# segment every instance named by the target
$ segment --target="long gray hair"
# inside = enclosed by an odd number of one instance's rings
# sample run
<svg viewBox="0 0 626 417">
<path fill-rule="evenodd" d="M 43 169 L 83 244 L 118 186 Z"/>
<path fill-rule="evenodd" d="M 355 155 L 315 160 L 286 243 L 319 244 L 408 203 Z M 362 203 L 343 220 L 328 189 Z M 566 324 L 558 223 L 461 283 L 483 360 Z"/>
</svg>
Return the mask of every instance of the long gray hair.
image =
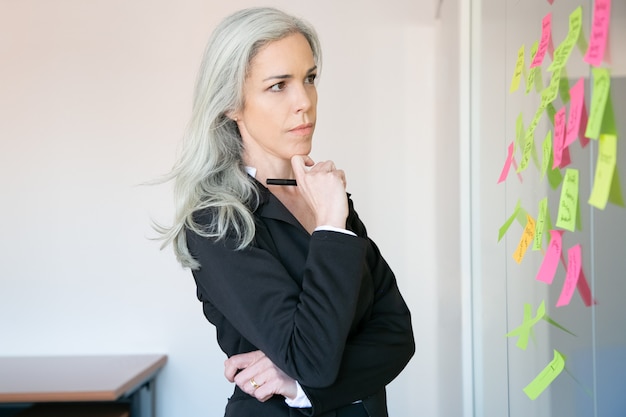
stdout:
<svg viewBox="0 0 626 417">
<path fill-rule="evenodd" d="M 300 33 L 309 41 L 316 65 L 321 68 L 321 52 L 318 38 L 314 29 L 307 22 L 273 8 L 250 8 L 236 12 L 222 21 L 213 32 L 205 50 L 196 85 L 191 118 L 187 127 L 180 155 L 171 172 L 162 181 L 174 180 L 175 216 L 172 227 L 156 226 L 164 247 L 172 243 L 176 257 L 182 266 L 197 269 L 200 265 L 189 252 L 186 242 L 186 231 L 190 230 L 202 236 L 213 239 L 223 239 L 226 235 L 235 236 L 239 249 L 244 248 L 252 242 L 255 232 L 255 225 L 251 210 L 257 208 L 259 199 L 257 188 L 244 169 L 242 140 L 236 123 L 227 116 L 230 112 L 241 110 L 244 104 L 243 88 L 251 61 L 263 46 L 294 33 Z M 199 225 L 193 219 L 194 212 L 209 208 L 213 213 L 211 225 Z"/>
</svg>

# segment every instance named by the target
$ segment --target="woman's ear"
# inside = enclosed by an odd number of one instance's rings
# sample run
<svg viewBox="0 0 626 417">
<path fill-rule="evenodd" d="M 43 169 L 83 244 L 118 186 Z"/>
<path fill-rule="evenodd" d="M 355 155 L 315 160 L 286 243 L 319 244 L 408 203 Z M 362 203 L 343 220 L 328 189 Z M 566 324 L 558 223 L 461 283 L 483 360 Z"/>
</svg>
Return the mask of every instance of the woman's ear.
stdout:
<svg viewBox="0 0 626 417">
<path fill-rule="evenodd" d="M 225 114 L 227 117 L 236 122 L 238 122 L 240 119 L 240 112 L 238 111 L 227 111 Z"/>
</svg>

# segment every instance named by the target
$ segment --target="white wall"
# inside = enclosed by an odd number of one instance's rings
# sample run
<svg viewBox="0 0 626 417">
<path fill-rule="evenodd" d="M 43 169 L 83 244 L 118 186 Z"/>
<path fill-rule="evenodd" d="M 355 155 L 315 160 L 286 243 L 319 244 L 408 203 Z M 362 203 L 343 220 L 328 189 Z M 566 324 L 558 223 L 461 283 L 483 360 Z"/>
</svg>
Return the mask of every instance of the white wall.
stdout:
<svg viewBox="0 0 626 417">
<path fill-rule="evenodd" d="M 255 4 L 251 1 L 199 1 L 98 0 L 20 1 L 0 0 L 0 188 L 3 194 L 0 209 L 0 355 L 165 352 L 170 358 L 158 381 L 158 416 L 219 416 L 232 387 L 222 378 L 223 354 L 218 350 L 213 329 L 203 317 L 190 273 L 178 267 L 169 249 L 160 253 L 150 228 L 151 217 L 167 223 L 173 210 L 169 186 L 147 187 L 138 185 L 170 169 L 189 113 L 194 78 L 206 39 L 215 23 L 235 9 Z M 418 8 L 409 0 L 304 3 L 284 0 L 267 2 L 306 17 L 318 28 L 324 49 L 324 70 L 320 86 L 319 120 L 313 157 L 321 159 L 331 158 L 347 171 L 349 187 L 361 216 L 396 273 L 413 314 L 417 343 L 417 355 L 389 390 L 391 415 L 453 416 L 460 401 L 460 346 L 456 346 L 459 316 L 454 244 L 450 255 L 442 232 L 450 233 L 458 213 L 454 182 L 444 164 L 451 163 L 444 146 L 456 146 L 454 132 L 438 138 L 435 73 L 439 52 L 436 41 L 441 29 L 433 22 L 430 4 Z"/>
</svg>

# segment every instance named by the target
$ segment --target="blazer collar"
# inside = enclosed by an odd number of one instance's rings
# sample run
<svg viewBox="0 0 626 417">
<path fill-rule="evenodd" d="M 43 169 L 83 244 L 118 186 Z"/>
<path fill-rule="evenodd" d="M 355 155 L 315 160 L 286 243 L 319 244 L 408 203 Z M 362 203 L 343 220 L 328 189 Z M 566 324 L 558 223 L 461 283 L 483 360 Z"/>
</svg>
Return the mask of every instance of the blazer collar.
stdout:
<svg viewBox="0 0 626 417">
<path fill-rule="evenodd" d="M 254 213 L 258 216 L 282 221 L 290 224 L 300 229 L 308 234 L 308 233 L 300 223 L 282 203 L 279 199 L 270 192 L 268 188 L 258 181 L 256 178 L 252 177 L 252 178 L 256 185 L 259 192 L 259 204 Z"/>
</svg>

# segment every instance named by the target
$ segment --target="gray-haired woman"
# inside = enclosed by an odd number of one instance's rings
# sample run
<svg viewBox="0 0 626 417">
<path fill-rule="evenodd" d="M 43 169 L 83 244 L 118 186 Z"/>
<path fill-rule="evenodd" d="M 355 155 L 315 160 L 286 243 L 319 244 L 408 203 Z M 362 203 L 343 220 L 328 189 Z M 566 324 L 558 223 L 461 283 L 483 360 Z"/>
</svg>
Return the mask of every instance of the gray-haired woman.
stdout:
<svg viewBox="0 0 626 417">
<path fill-rule="evenodd" d="M 310 157 L 317 102 L 316 78 L 321 69 L 321 51 L 315 30 L 305 21 L 272 8 L 251 8 L 234 13 L 219 24 L 208 42 L 197 83 L 193 111 L 179 159 L 169 177 L 175 181 L 176 216 L 172 227 L 160 229 L 166 245 L 171 243 L 181 264 L 192 269 L 206 318 L 216 326 L 219 345 L 229 358 L 225 364 L 225 377 L 236 385 L 224 415 L 241 417 L 310 415 L 387 417 L 385 386 L 401 372 L 415 351 L 409 310 L 399 292 L 394 275 L 360 221 L 347 194 L 345 175 L 332 161 L 314 162 Z"/>
</svg>

